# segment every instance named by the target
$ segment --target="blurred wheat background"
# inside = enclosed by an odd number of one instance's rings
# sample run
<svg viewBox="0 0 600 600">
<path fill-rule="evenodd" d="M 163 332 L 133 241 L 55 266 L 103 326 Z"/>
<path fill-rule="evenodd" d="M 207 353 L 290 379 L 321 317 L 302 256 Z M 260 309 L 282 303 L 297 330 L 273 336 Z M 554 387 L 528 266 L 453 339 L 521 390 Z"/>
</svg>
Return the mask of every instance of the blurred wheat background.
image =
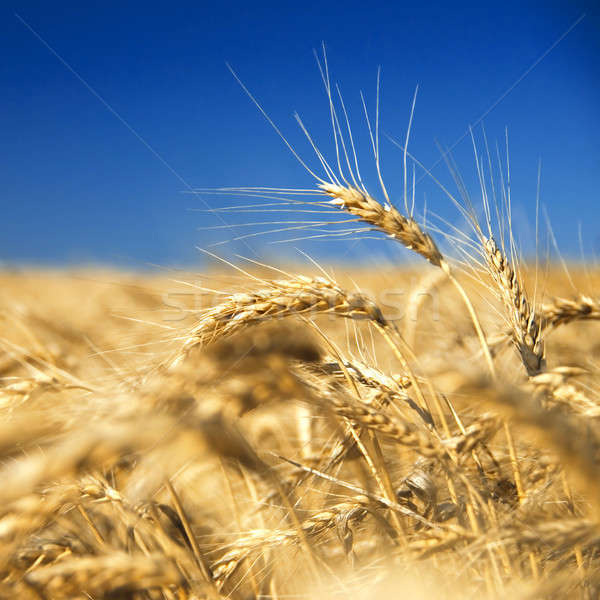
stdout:
<svg viewBox="0 0 600 600">
<path fill-rule="evenodd" d="M 596 273 L 551 271 L 545 278 L 547 324 L 544 330 L 546 367 L 528 379 L 490 281 L 463 281 L 489 337 L 498 379 L 490 380 L 477 336 L 460 298 L 434 268 L 341 272 L 335 287 L 369 289 L 373 298 L 387 301 L 381 313 L 361 295 L 340 308 L 339 296 L 326 306 L 282 316 L 289 294 L 276 289 L 276 312 L 250 319 L 253 291 L 265 288 L 270 269 L 251 269 L 247 277 L 219 268 L 177 279 L 106 272 L 4 274 L 2 278 L 2 523 L 2 597 L 65 598 L 344 597 L 371 598 L 408 591 L 418 597 L 563 597 L 597 596 L 598 416 L 597 356 L 598 344 L 597 308 L 563 312 L 564 325 L 551 311 L 552 299 L 575 286 L 580 293 L 598 288 Z M 211 321 L 201 339 L 197 319 L 231 303 L 225 326 L 243 320 L 228 336 Z M 306 302 L 317 285 L 297 268 L 290 279 L 300 285 L 291 296 Z M 185 359 L 173 362 L 186 346 Z"/>
</svg>

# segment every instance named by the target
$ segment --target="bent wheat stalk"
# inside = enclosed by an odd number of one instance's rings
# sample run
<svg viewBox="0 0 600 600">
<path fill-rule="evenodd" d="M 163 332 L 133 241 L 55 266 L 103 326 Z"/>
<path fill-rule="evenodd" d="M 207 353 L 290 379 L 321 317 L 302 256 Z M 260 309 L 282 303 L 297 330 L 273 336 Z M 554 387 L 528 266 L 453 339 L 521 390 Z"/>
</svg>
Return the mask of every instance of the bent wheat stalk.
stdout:
<svg viewBox="0 0 600 600">
<path fill-rule="evenodd" d="M 371 225 L 401 243 L 407 248 L 417 253 L 435 266 L 441 268 L 456 288 L 466 306 L 480 341 L 491 374 L 495 377 L 495 370 L 492 358 L 486 338 L 476 313 L 464 289 L 454 276 L 449 264 L 445 259 L 431 236 L 425 232 L 413 218 L 404 216 L 391 204 L 382 205 L 368 193 L 350 185 L 342 186 L 331 183 L 323 183 L 318 186 L 323 193 L 331 198 L 329 203 L 357 217 L 362 221 Z"/>
</svg>

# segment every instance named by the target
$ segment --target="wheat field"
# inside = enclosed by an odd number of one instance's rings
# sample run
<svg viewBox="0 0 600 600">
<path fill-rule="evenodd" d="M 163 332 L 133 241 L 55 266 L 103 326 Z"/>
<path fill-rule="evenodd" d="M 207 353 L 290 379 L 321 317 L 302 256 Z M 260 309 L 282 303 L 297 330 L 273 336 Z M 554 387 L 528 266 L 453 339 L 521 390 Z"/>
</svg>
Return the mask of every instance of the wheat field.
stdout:
<svg viewBox="0 0 600 600">
<path fill-rule="evenodd" d="M 526 319 L 510 314 L 505 296 L 524 295 L 531 278 L 503 278 L 496 259 L 475 278 L 458 275 L 459 284 L 471 301 L 486 338 L 493 374 L 460 293 L 437 266 L 344 272 L 336 279 L 297 268 L 287 275 L 253 267 L 246 275 L 222 268 L 177 277 L 94 271 L 4 273 L 1 278 L 2 344 L 0 389 L 2 473 L 0 532 L 3 598 L 199 598 L 374 597 L 404 593 L 423 598 L 516 597 L 596 597 L 598 590 L 598 475 L 597 302 L 572 290 L 593 290 L 600 275 L 572 268 L 569 281 L 560 269 L 547 273 L 540 302 L 513 305 Z"/>
<path fill-rule="evenodd" d="M 198 273 L 131 274 L 108 270 L 5 270 L 0 275 L 0 597 L 29 599 L 88 598 L 155 600 L 335 598 L 597 598 L 600 594 L 600 336 L 600 272 L 592 266 L 521 258 L 512 230 L 508 180 L 496 179 L 498 194 L 489 185 L 490 171 L 477 161 L 481 201 L 456 200 L 440 185 L 465 223 L 464 230 L 425 226 L 417 214 L 404 147 L 404 188 L 399 201 L 391 199 L 380 170 L 378 116 L 368 124 L 378 182 L 367 190 L 360 173 L 345 106 L 335 105 L 327 69 L 322 72 L 330 108 L 335 157 L 328 161 L 303 126 L 321 170 L 309 166 L 284 139 L 313 181 L 306 190 L 243 188 L 214 191 L 329 213 L 322 224 L 346 224 L 357 237 L 367 232 L 413 255 L 411 264 L 327 265 L 312 260 L 284 265 L 218 261 Z"/>
</svg>

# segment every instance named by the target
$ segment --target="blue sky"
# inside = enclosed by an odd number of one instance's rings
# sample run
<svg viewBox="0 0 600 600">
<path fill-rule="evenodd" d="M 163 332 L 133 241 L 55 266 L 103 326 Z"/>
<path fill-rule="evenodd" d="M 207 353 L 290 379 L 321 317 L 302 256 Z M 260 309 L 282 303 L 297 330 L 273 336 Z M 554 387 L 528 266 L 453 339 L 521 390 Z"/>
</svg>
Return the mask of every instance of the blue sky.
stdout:
<svg viewBox="0 0 600 600">
<path fill-rule="evenodd" d="M 292 118 L 298 110 L 324 150 L 331 151 L 327 105 L 312 50 L 325 41 L 333 80 L 341 86 L 357 138 L 361 161 L 367 174 L 372 163 L 358 91 L 363 90 L 369 107 L 374 109 L 377 67 L 382 66 L 381 109 L 382 157 L 385 178 L 399 202 L 402 190 L 402 154 L 385 136 L 405 137 L 414 87 L 420 85 L 409 150 L 429 168 L 440 161 L 440 147 L 452 147 L 455 160 L 475 203 L 479 200 L 472 145 L 466 129 L 489 110 L 483 122 L 490 146 L 504 145 L 505 127 L 509 133 L 513 213 L 525 253 L 534 228 L 538 165 L 541 160 L 540 200 L 548 213 L 562 252 L 575 258 L 579 253 L 579 230 L 589 260 L 600 251 L 600 12 L 592 2 L 433 3 L 306 2 L 154 3 L 53 3 L 37 2 L 3 3 L 0 29 L 0 187 L 3 214 L 0 223 L 0 262 L 51 265 L 94 263 L 136 268 L 199 264 L 202 259 L 195 246 L 210 247 L 227 257 L 235 252 L 268 260 L 294 255 L 298 247 L 321 259 L 356 259 L 368 253 L 390 254 L 387 241 L 300 241 L 283 244 L 269 243 L 298 235 L 259 236 L 215 247 L 214 242 L 269 228 L 262 226 L 217 230 L 205 228 L 274 219 L 303 221 L 307 215 L 232 212 L 218 216 L 202 209 L 235 204 L 236 198 L 185 193 L 189 188 L 227 186 L 309 187 L 314 184 L 249 100 L 226 67 L 227 60 L 304 157 L 316 163 Z M 460 225 L 456 210 L 442 193 L 417 171 L 416 208 Z M 432 171 L 455 192 L 448 169 L 442 160 Z M 479 150 L 483 151 L 481 130 L 475 129 Z"/>
</svg>

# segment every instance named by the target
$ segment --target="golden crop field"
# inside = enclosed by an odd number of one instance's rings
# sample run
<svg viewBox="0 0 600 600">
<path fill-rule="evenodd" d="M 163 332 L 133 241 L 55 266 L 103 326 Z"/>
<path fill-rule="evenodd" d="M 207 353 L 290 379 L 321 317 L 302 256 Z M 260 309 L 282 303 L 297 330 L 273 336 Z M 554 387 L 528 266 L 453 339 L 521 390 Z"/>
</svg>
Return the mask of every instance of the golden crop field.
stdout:
<svg viewBox="0 0 600 600">
<path fill-rule="evenodd" d="M 584 1 L 539 3 L 308 2 L 66 3 L 22 2 L 0 21 L 4 61 L 0 70 L 3 163 L 0 172 L 3 209 L 0 231 L 0 600 L 595 600 L 600 598 L 600 283 L 597 184 L 600 162 L 600 13 Z"/>
<path fill-rule="evenodd" d="M 355 190 L 344 206 L 428 258 L 411 268 L 352 269 L 291 266 L 282 271 L 251 266 L 246 273 L 220 265 L 202 273 L 134 274 L 94 270 L 4 272 L 0 277 L 2 332 L 0 350 L 0 565 L 2 598 L 133 598 L 137 599 L 264 598 L 506 598 L 595 598 L 599 592 L 600 429 L 598 303 L 599 272 L 576 267 L 543 269 L 514 262 L 490 239 L 482 241 L 482 259 L 466 269 L 449 262 L 413 219 L 393 218 Z"/>
</svg>

